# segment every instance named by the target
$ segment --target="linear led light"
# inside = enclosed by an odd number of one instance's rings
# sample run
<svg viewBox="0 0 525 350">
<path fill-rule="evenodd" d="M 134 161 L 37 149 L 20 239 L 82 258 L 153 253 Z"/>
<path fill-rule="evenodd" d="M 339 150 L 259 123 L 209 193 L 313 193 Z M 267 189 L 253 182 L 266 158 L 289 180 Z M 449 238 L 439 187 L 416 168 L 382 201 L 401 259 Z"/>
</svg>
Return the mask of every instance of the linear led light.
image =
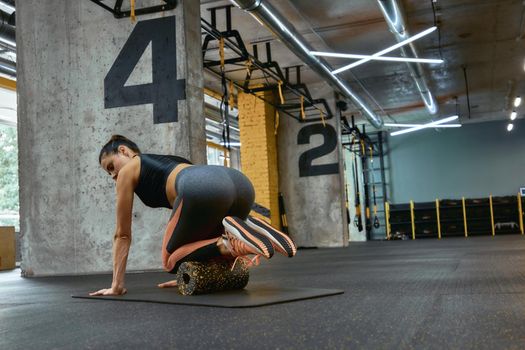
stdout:
<svg viewBox="0 0 525 350">
<path fill-rule="evenodd" d="M 397 123 L 399 124 L 393 123 L 385 123 L 384 126 L 393 127 L 406 127 L 408 128 L 420 126 L 422 124 L 405 124 Z M 446 124 L 444 125 L 439 125 L 432 127 L 435 128 L 448 128 L 461 127 L 461 124 Z"/>
<path fill-rule="evenodd" d="M 512 121 L 516 119 L 517 115 L 517 112 L 516 111 L 512 111 L 510 115 L 510 120 L 512 120 Z"/>
<path fill-rule="evenodd" d="M 239 142 L 230 142 L 229 145 L 233 147 L 240 147 L 241 145 L 241 143 Z M 222 146 L 226 146 L 226 143 L 224 141 L 220 141 L 220 145 Z"/>
<path fill-rule="evenodd" d="M 434 26 L 409 38 L 394 45 L 388 48 L 378 52 L 372 55 L 374 57 L 378 57 L 395 50 L 420 38 L 424 36 L 429 34 L 438 28 Z M 348 65 L 332 71 L 333 74 L 337 74 L 343 71 L 350 69 L 367 62 L 371 60 L 370 58 L 363 58 L 363 59 Z"/>
<path fill-rule="evenodd" d="M 507 126 L 507 131 L 509 132 L 513 130 L 514 125 L 511 123 L 510 122 Z"/>
<path fill-rule="evenodd" d="M 448 117 L 440 120 L 431 122 L 406 129 L 390 133 L 391 136 L 396 136 L 398 135 L 416 131 L 427 128 L 432 128 L 438 125 L 440 125 L 451 121 L 456 120 L 459 118 L 456 114 L 455 116 Z"/>
<path fill-rule="evenodd" d="M 12 6 L 6 2 L 0 2 L 0 9 L 4 11 L 4 12 L 8 12 L 8 15 L 13 14 L 11 13 L 15 12 L 15 8 L 16 7 Z"/>
<path fill-rule="evenodd" d="M 369 55 L 351 54 L 331 53 L 327 52 L 311 51 L 310 53 L 315 56 L 333 57 L 342 58 L 362 59 L 367 58 L 371 60 L 389 61 L 402 62 L 410 62 L 435 64 L 445 62 L 441 59 L 430 59 L 416 58 L 394 57 L 390 57 L 382 56 L 378 57 Z"/>
<path fill-rule="evenodd" d="M 514 107 L 518 107 L 520 106 L 522 101 L 521 96 L 520 98 L 519 96 L 515 98 L 514 103 Z"/>
</svg>

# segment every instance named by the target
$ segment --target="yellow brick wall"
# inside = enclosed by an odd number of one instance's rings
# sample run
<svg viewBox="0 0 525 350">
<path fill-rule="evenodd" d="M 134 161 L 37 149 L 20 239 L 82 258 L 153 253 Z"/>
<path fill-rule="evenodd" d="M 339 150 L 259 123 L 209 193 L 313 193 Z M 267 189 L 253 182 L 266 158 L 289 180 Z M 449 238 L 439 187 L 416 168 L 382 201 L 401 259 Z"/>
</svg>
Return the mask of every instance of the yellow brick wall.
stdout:
<svg viewBox="0 0 525 350">
<path fill-rule="evenodd" d="M 264 207 L 270 209 L 272 226 L 280 228 L 280 219 L 278 205 L 278 181 L 277 148 L 275 130 L 275 111 L 273 107 L 255 96 L 239 92 L 238 97 L 239 123 L 241 148 L 241 165 L 243 173 L 247 175 L 252 182 L 254 186 L 256 194 L 255 202 Z M 273 92 L 260 92 L 266 101 L 273 101 Z M 252 211 L 252 215 L 268 220 Z"/>
</svg>

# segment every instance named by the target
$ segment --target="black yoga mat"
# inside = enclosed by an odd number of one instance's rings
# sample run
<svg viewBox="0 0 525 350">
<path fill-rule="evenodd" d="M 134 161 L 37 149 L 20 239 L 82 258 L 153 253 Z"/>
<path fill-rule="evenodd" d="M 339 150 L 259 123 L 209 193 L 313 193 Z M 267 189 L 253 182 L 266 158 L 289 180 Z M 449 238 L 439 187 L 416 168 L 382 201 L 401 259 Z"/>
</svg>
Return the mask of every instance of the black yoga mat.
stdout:
<svg viewBox="0 0 525 350">
<path fill-rule="evenodd" d="M 329 296 L 343 294 L 344 290 L 330 289 L 300 288 L 273 286 L 258 284 L 250 284 L 247 288 L 240 290 L 227 291 L 210 294 L 200 295 L 184 296 L 179 294 L 177 288 L 168 288 L 146 287 L 131 289 L 126 295 L 120 296 L 93 296 L 77 294 L 72 296 L 74 298 L 81 298 L 99 300 L 137 302 L 146 302 L 219 307 L 230 308 L 237 308 L 256 307 L 288 302 Z"/>
</svg>

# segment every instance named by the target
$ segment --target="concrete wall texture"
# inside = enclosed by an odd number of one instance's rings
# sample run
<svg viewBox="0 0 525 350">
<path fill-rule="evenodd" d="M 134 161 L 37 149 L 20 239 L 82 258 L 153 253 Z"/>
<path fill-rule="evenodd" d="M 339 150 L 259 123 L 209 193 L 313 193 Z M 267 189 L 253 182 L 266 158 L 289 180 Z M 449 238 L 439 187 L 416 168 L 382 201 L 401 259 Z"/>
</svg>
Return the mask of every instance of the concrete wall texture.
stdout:
<svg viewBox="0 0 525 350">
<path fill-rule="evenodd" d="M 390 192 L 390 203 L 408 203 L 411 199 L 417 202 L 433 201 L 437 198 L 442 199 L 478 198 L 482 197 L 506 195 L 516 195 L 521 187 L 525 186 L 525 121 L 517 120 L 513 131 L 509 133 L 506 129 L 506 122 L 501 121 L 484 123 L 468 124 L 456 129 L 427 130 L 389 138 L 389 163 L 391 167 Z"/>
<path fill-rule="evenodd" d="M 326 142 L 323 136 L 318 133 L 311 134 L 308 143 L 298 143 L 298 136 L 302 129 L 312 125 L 317 125 L 317 130 L 322 132 L 324 128 L 320 122 L 301 123 L 291 117 L 281 116 L 278 135 L 279 177 L 280 188 L 283 193 L 290 234 L 300 247 L 339 247 L 348 245 L 348 229 L 344 204 L 344 174 L 341 159 L 340 136 L 338 118 L 333 118 L 327 121 L 328 128 L 332 128 L 336 134 L 337 145 L 330 153 L 314 159 L 311 164 L 316 165 L 336 164 L 335 173 L 300 177 L 299 161 L 302 155 Z M 332 100 L 331 107 L 335 112 L 335 106 Z"/>
<path fill-rule="evenodd" d="M 112 14 L 91 2 L 54 0 L 46 1 L 28 0 L 17 3 L 18 59 L 17 65 L 19 102 L 18 106 L 21 204 L 22 270 L 27 275 L 76 274 L 108 271 L 112 269 L 112 242 L 115 226 L 115 184 L 98 166 L 98 151 L 113 133 L 123 134 L 136 142 L 143 152 L 176 154 L 189 158 L 196 163 L 206 164 L 204 119 L 202 115 L 203 98 L 199 3 L 195 1 L 180 1 L 176 9 L 169 12 L 138 17 L 138 23 L 131 23 L 129 19 L 115 19 Z M 178 101 L 178 123 L 154 124 L 151 104 L 104 109 L 104 79 L 134 27 L 141 21 L 176 15 L 177 79 L 186 79 L 186 101 Z M 146 208 L 137 197 L 133 213 L 133 240 L 128 266 L 129 270 L 157 269 L 161 267 L 160 258 L 161 240 L 170 210 Z M 152 50 L 151 46 L 144 52 L 127 85 L 142 84 L 152 82 Z"/>
</svg>

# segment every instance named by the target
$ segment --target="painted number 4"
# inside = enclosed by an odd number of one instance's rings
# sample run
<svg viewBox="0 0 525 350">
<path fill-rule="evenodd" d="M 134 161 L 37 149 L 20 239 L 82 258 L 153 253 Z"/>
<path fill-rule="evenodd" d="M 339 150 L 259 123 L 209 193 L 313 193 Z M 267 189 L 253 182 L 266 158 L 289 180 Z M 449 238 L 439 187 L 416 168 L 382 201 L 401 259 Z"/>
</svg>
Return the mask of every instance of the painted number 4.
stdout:
<svg viewBox="0 0 525 350">
<path fill-rule="evenodd" d="M 175 16 L 141 21 L 136 25 L 106 76 L 104 80 L 104 95 L 105 108 L 110 108 L 149 104 L 153 104 L 153 118 L 154 124 L 178 121 L 177 105 L 179 100 L 185 100 L 185 79 L 177 79 L 176 38 Z M 150 42 L 151 42 L 152 64 L 152 83 L 128 86 L 125 85 Z"/>
</svg>

